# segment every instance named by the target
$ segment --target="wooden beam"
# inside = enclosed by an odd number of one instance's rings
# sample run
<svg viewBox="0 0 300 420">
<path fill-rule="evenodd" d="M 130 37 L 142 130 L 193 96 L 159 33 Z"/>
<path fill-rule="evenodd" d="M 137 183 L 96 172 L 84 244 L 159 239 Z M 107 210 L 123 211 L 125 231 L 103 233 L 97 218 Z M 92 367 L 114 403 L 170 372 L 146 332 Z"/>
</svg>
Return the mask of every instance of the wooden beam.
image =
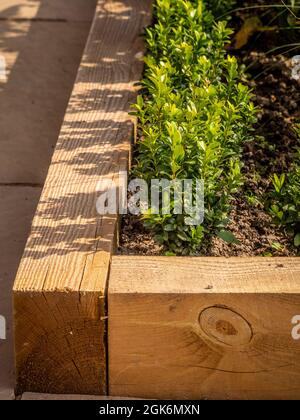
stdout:
<svg viewBox="0 0 300 420">
<path fill-rule="evenodd" d="M 109 394 L 164 399 L 300 399 L 300 341 L 292 338 L 293 317 L 300 314 L 300 258 L 187 258 L 165 257 L 130 257 L 114 256 L 112 264 L 108 294 L 109 316 Z"/>
<path fill-rule="evenodd" d="M 107 179 L 118 181 L 119 170 L 127 170 L 133 125 L 128 115 L 130 103 L 135 100 L 136 92 L 135 82 L 140 80 L 143 67 L 139 57 L 144 48 L 141 36 L 144 27 L 150 23 L 152 2 L 148 0 L 99 0 L 90 34 L 44 188 L 14 286 L 15 325 L 17 388 L 19 393 L 24 391 L 54 393 L 106 394 L 106 359 L 105 328 L 107 279 L 117 223 L 117 216 L 101 216 L 96 213 L 96 202 Z"/>
<path fill-rule="evenodd" d="M 58 395 L 54 394 L 46 394 L 28 393 L 24 393 L 21 398 L 21 400 L 28 401 L 33 400 L 42 401 L 61 401 L 65 400 L 70 401 L 87 401 L 85 400 L 92 401 L 119 401 L 128 400 L 128 398 L 118 397 L 100 396 L 78 395 L 70 395 L 62 394 Z"/>
</svg>

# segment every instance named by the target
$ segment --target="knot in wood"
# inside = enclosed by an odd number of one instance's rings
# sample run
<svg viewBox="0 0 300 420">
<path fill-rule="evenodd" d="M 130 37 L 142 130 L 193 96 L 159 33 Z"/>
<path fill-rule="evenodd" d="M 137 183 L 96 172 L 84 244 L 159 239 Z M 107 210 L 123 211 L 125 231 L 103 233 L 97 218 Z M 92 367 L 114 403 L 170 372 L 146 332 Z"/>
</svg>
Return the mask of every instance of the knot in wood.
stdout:
<svg viewBox="0 0 300 420">
<path fill-rule="evenodd" d="M 202 311 L 199 316 L 199 322 L 201 329 L 209 339 L 218 343 L 229 346 L 236 347 L 242 346 L 248 344 L 251 340 L 253 336 L 253 332 L 250 324 L 242 315 L 231 309 L 217 306 L 213 306 Z"/>
</svg>

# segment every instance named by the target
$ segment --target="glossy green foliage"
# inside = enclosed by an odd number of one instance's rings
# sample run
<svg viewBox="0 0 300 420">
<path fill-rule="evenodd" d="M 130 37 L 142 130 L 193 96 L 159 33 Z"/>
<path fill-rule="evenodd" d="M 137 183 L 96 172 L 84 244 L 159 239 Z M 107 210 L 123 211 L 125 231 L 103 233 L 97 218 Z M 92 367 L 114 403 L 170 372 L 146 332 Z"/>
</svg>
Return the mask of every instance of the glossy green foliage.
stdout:
<svg viewBox="0 0 300 420">
<path fill-rule="evenodd" d="M 146 227 L 154 231 L 159 241 L 164 243 L 171 252 L 178 254 L 192 254 L 197 251 L 205 235 L 215 234 L 226 226 L 232 198 L 241 188 L 242 182 L 240 157 L 243 143 L 251 138 L 251 130 L 256 119 L 256 111 L 252 103 L 249 89 L 241 83 L 242 71 L 235 58 L 228 55 L 226 49 L 231 33 L 226 22 L 215 20 L 209 1 L 195 0 L 157 0 L 155 11 L 156 24 L 147 30 L 147 41 L 149 53 L 146 59 L 146 70 L 143 82 L 144 95 L 139 96 L 134 113 L 138 116 L 141 135 L 137 145 L 138 155 L 133 175 L 143 178 L 150 184 L 151 179 L 200 179 L 204 180 L 205 196 L 205 219 L 203 225 L 189 226 L 184 223 L 185 214 L 181 215 L 167 214 L 153 215 L 150 210 L 144 217 Z M 173 200 L 171 207 L 171 211 L 176 204 Z"/>
<path fill-rule="evenodd" d="M 297 129 L 299 141 L 299 145 L 296 149 L 293 164 L 289 172 L 288 173 L 279 175 L 275 174 L 272 178 L 272 188 L 269 199 L 270 200 L 269 209 L 276 222 L 287 230 L 294 238 L 294 243 L 296 247 L 300 246 L 300 169 L 300 125 Z"/>
</svg>

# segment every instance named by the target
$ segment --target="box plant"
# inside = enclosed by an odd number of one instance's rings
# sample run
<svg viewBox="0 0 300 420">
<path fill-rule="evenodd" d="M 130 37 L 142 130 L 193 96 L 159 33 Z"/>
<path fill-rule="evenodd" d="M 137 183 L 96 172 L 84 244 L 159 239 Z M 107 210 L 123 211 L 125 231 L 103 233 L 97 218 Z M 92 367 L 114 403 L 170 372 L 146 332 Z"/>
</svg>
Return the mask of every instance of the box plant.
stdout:
<svg viewBox="0 0 300 420">
<path fill-rule="evenodd" d="M 168 255 L 184 255 L 206 253 L 215 238 L 220 238 L 228 244 L 243 245 L 236 239 L 240 236 L 235 228 L 232 232 L 233 214 L 239 214 L 239 205 L 244 208 L 243 221 L 237 222 L 238 226 L 253 224 L 255 247 L 262 250 L 261 255 L 269 255 L 280 252 L 283 248 L 279 242 L 283 241 L 286 254 L 291 248 L 288 241 L 296 247 L 300 247 L 299 214 L 300 193 L 299 186 L 299 144 L 295 148 L 292 159 L 288 150 L 285 166 L 281 167 L 281 150 L 286 154 L 285 148 L 268 136 L 260 135 L 256 132 L 260 124 L 261 110 L 252 104 L 253 96 L 248 72 L 256 61 L 246 68 L 241 62 L 243 55 L 236 51 L 245 48 L 252 38 L 259 39 L 262 33 L 272 33 L 280 22 L 278 17 L 297 9 L 296 5 L 277 4 L 269 5 L 254 4 L 246 7 L 235 1 L 176 0 L 156 0 L 154 25 L 146 30 L 148 52 L 141 93 L 134 107 L 139 123 L 138 137 L 132 175 L 146 180 L 151 190 L 152 179 L 181 180 L 204 180 L 204 221 L 193 225 L 186 223 L 188 212 L 177 214 L 178 202 L 178 191 L 173 187 L 173 195 L 167 211 L 164 207 L 164 188 L 161 193 L 161 211 L 157 214 L 157 209 L 149 208 L 142 216 L 144 225 L 164 247 Z M 243 32 L 247 22 L 259 20 L 262 26 L 249 33 L 242 44 L 237 48 L 237 36 Z M 233 6 L 239 17 L 234 20 L 236 26 L 241 13 L 245 20 L 236 27 L 234 36 L 230 24 Z M 270 98 L 261 98 L 268 104 L 277 98 L 269 91 Z M 258 243 L 261 231 L 265 234 L 262 248 Z M 245 221 L 245 212 L 258 214 Z M 266 111 L 269 116 L 274 114 L 269 104 Z M 277 113 L 279 126 L 283 122 L 281 113 Z M 256 74 L 256 78 L 264 74 L 269 68 Z M 276 46 L 265 54 L 276 51 L 280 48 Z M 196 202 L 196 188 L 192 199 Z M 270 121 L 265 121 L 261 126 L 268 125 Z M 254 159 L 249 156 L 249 151 L 253 153 Z M 259 227 L 260 220 L 264 225 Z M 283 112 L 287 112 L 286 105 Z"/>
<path fill-rule="evenodd" d="M 216 21 L 207 1 L 190 1 L 158 0 L 156 4 L 156 24 L 147 30 L 147 41 L 149 53 L 146 59 L 146 69 L 143 84 L 145 95 L 139 97 L 135 108 L 140 124 L 141 135 L 137 145 L 138 157 L 134 170 L 134 175 L 143 178 L 150 183 L 152 179 L 200 179 L 204 180 L 205 196 L 205 222 L 197 226 L 187 226 L 184 222 L 185 215 L 159 215 L 149 212 L 143 216 L 145 226 L 155 232 L 157 239 L 168 247 L 169 251 L 179 254 L 195 253 L 204 237 L 213 233 L 224 232 L 228 219 L 232 197 L 238 192 L 243 182 L 241 174 L 241 159 L 242 144 L 252 136 L 251 130 L 256 118 L 249 88 L 241 82 L 242 70 L 235 58 L 227 54 L 226 49 L 231 33 L 225 21 Z"/>
</svg>

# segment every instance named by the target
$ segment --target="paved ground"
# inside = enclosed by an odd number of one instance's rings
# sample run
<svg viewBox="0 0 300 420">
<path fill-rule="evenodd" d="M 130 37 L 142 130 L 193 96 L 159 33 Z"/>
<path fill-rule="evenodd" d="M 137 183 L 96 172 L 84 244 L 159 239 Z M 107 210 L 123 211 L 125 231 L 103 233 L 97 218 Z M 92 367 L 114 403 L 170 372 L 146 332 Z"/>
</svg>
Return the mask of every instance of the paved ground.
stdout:
<svg viewBox="0 0 300 420">
<path fill-rule="evenodd" d="M 14 398 L 13 390 L 14 382 L 13 373 L 12 316 L 11 291 L 13 282 L 24 247 L 32 219 L 47 172 L 52 153 L 57 139 L 67 103 L 69 98 L 93 15 L 96 0 L 1 0 L 0 5 L 0 315 L 6 317 L 7 331 L 7 340 L 0 340 L 0 400 Z M 6 62 L 6 73 L 3 72 L 3 62 Z"/>
</svg>

